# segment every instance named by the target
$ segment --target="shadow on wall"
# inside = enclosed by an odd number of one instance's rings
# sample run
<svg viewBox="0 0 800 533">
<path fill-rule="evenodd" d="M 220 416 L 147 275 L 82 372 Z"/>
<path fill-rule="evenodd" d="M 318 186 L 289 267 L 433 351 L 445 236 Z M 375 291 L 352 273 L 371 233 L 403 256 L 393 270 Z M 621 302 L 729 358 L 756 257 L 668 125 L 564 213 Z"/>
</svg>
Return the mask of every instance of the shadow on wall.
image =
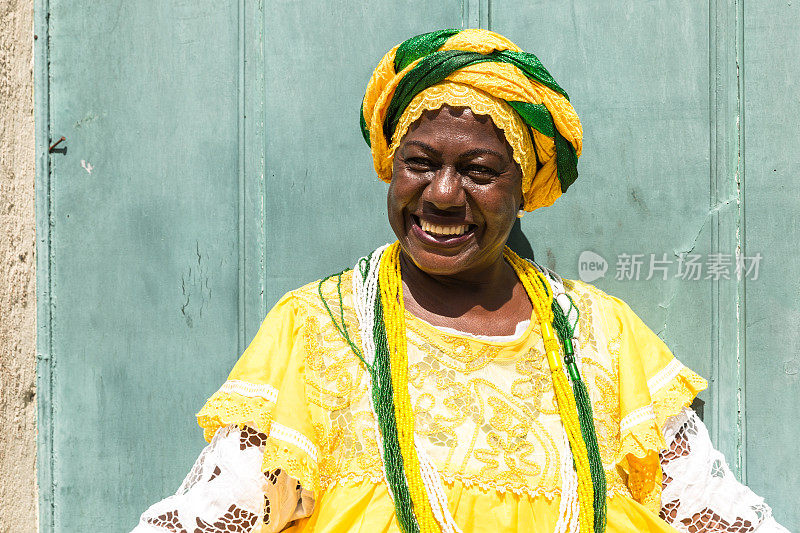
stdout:
<svg viewBox="0 0 800 533">
<path fill-rule="evenodd" d="M 527 259 L 534 260 L 534 255 L 531 244 L 521 229 L 521 224 L 519 219 L 517 219 L 514 224 L 510 233 L 507 243 L 510 248 L 522 258 Z"/>
</svg>

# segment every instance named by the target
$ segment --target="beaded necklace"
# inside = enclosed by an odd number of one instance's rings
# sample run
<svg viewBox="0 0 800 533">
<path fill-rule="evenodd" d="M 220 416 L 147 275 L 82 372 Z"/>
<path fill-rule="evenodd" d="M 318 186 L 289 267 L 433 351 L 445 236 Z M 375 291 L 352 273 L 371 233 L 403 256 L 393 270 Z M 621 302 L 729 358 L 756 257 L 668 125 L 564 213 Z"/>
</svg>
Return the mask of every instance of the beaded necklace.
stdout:
<svg viewBox="0 0 800 533">
<path fill-rule="evenodd" d="M 370 399 L 380 430 L 377 438 L 383 459 L 386 481 L 394 501 L 399 525 L 405 533 L 461 533 L 447 509 L 447 501 L 439 475 L 415 437 L 413 413 L 408 386 L 408 364 L 405 316 L 399 257 L 401 247 L 396 243 L 380 248 L 357 263 L 353 278 L 354 305 L 359 323 L 363 352 L 352 340 L 345 324 L 341 288 L 341 273 L 321 280 L 318 287 L 319 295 L 334 325 L 370 373 Z M 602 533 L 605 529 L 606 490 L 605 476 L 600 458 L 588 394 L 577 367 L 572 341 L 577 321 L 577 308 L 567 294 L 561 292 L 562 305 L 554 296 L 546 276 L 506 247 L 503 258 L 511 265 L 526 291 L 539 321 L 559 412 L 573 458 L 575 473 L 570 470 L 566 457 L 562 468 L 562 503 L 556 531 L 568 531 L 574 524 L 574 506 L 578 504 L 577 520 L 581 532 Z M 335 316 L 322 294 L 322 283 L 336 276 L 340 316 Z M 577 502 L 572 502 L 566 491 L 577 476 Z M 564 368 L 561 363 L 559 344 L 556 333 L 564 348 Z M 576 318 L 572 321 L 568 319 L 572 313 Z"/>
</svg>

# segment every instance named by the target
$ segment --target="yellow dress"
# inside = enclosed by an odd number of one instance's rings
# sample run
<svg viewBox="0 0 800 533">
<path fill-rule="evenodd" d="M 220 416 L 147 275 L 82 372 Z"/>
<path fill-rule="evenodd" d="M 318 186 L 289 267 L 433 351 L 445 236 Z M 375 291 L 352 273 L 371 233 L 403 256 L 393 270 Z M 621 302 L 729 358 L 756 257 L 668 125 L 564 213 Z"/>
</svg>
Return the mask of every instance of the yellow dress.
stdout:
<svg viewBox="0 0 800 533">
<path fill-rule="evenodd" d="M 559 520 L 562 456 L 570 451 L 565 445 L 538 323 L 534 316 L 524 334 L 511 341 L 499 342 L 444 332 L 407 313 L 410 394 L 415 415 L 415 429 L 442 478 L 453 518 L 464 533 L 497 532 L 552 532 Z M 400 531 L 384 477 L 376 436 L 376 424 L 369 400 L 369 374 L 328 317 L 315 282 L 285 295 L 268 314 L 259 331 L 222 386 L 197 414 L 208 441 L 219 428 L 233 424 L 248 426 L 266 434 L 262 471 L 282 470 L 314 494 L 313 512 L 287 528 L 287 532 L 351 532 L 374 533 Z M 583 282 L 564 280 L 565 289 L 579 307 L 581 370 L 592 400 L 596 429 L 608 483 L 608 532 L 676 531 L 659 517 L 661 480 L 658 452 L 665 448 L 661 430 L 664 420 L 687 406 L 707 382 L 676 360 L 662 341 L 621 301 Z M 345 322 L 357 343 L 358 331 L 347 272 L 342 281 Z M 340 312 L 336 281 L 325 281 L 321 292 L 337 317 Z"/>
</svg>

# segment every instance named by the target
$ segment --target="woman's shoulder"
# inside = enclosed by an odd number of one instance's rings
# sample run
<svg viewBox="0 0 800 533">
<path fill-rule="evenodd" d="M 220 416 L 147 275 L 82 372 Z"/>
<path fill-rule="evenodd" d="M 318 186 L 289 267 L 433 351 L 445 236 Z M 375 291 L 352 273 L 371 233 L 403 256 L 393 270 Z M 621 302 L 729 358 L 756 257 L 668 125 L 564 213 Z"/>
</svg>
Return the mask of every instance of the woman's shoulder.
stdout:
<svg viewBox="0 0 800 533">
<path fill-rule="evenodd" d="M 562 279 L 564 289 L 579 310 L 581 322 L 581 330 L 586 331 L 594 331 L 607 340 L 609 347 L 614 346 L 621 347 L 625 352 L 624 347 L 644 349 L 651 358 L 655 352 L 662 352 L 671 359 L 671 354 L 661 338 L 653 331 L 631 307 L 627 302 L 602 290 L 591 284 L 578 280 Z M 619 349 L 610 350 L 618 353 Z"/>
<path fill-rule="evenodd" d="M 600 322 L 599 326 L 603 326 L 606 331 L 612 335 L 632 322 L 638 323 L 642 321 L 628 303 L 619 297 L 612 295 L 589 283 L 577 280 L 561 278 L 564 290 L 578 308 L 580 313 L 596 322 Z"/>
<path fill-rule="evenodd" d="M 318 313 L 323 312 L 327 314 L 334 306 L 338 312 L 342 304 L 347 309 L 352 307 L 352 282 L 353 270 L 345 270 L 310 282 L 286 293 L 278 302 L 287 301 L 298 311 L 302 313 Z"/>
</svg>

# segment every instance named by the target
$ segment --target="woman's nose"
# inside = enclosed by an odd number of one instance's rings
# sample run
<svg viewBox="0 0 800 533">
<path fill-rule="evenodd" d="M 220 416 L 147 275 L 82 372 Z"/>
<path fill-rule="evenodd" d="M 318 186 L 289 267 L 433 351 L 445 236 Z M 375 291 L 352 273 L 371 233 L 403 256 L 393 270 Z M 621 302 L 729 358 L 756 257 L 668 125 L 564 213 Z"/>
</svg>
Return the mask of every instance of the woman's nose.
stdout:
<svg viewBox="0 0 800 533">
<path fill-rule="evenodd" d="M 453 167 L 445 165 L 440 168 L 435 174 L 423 193 L 422 199 L 432 204 L 439 209 L 446 209 L 456 207 L 461 207 L 465 205 L 465 195 L 460 174 Z"/>
</svg>

